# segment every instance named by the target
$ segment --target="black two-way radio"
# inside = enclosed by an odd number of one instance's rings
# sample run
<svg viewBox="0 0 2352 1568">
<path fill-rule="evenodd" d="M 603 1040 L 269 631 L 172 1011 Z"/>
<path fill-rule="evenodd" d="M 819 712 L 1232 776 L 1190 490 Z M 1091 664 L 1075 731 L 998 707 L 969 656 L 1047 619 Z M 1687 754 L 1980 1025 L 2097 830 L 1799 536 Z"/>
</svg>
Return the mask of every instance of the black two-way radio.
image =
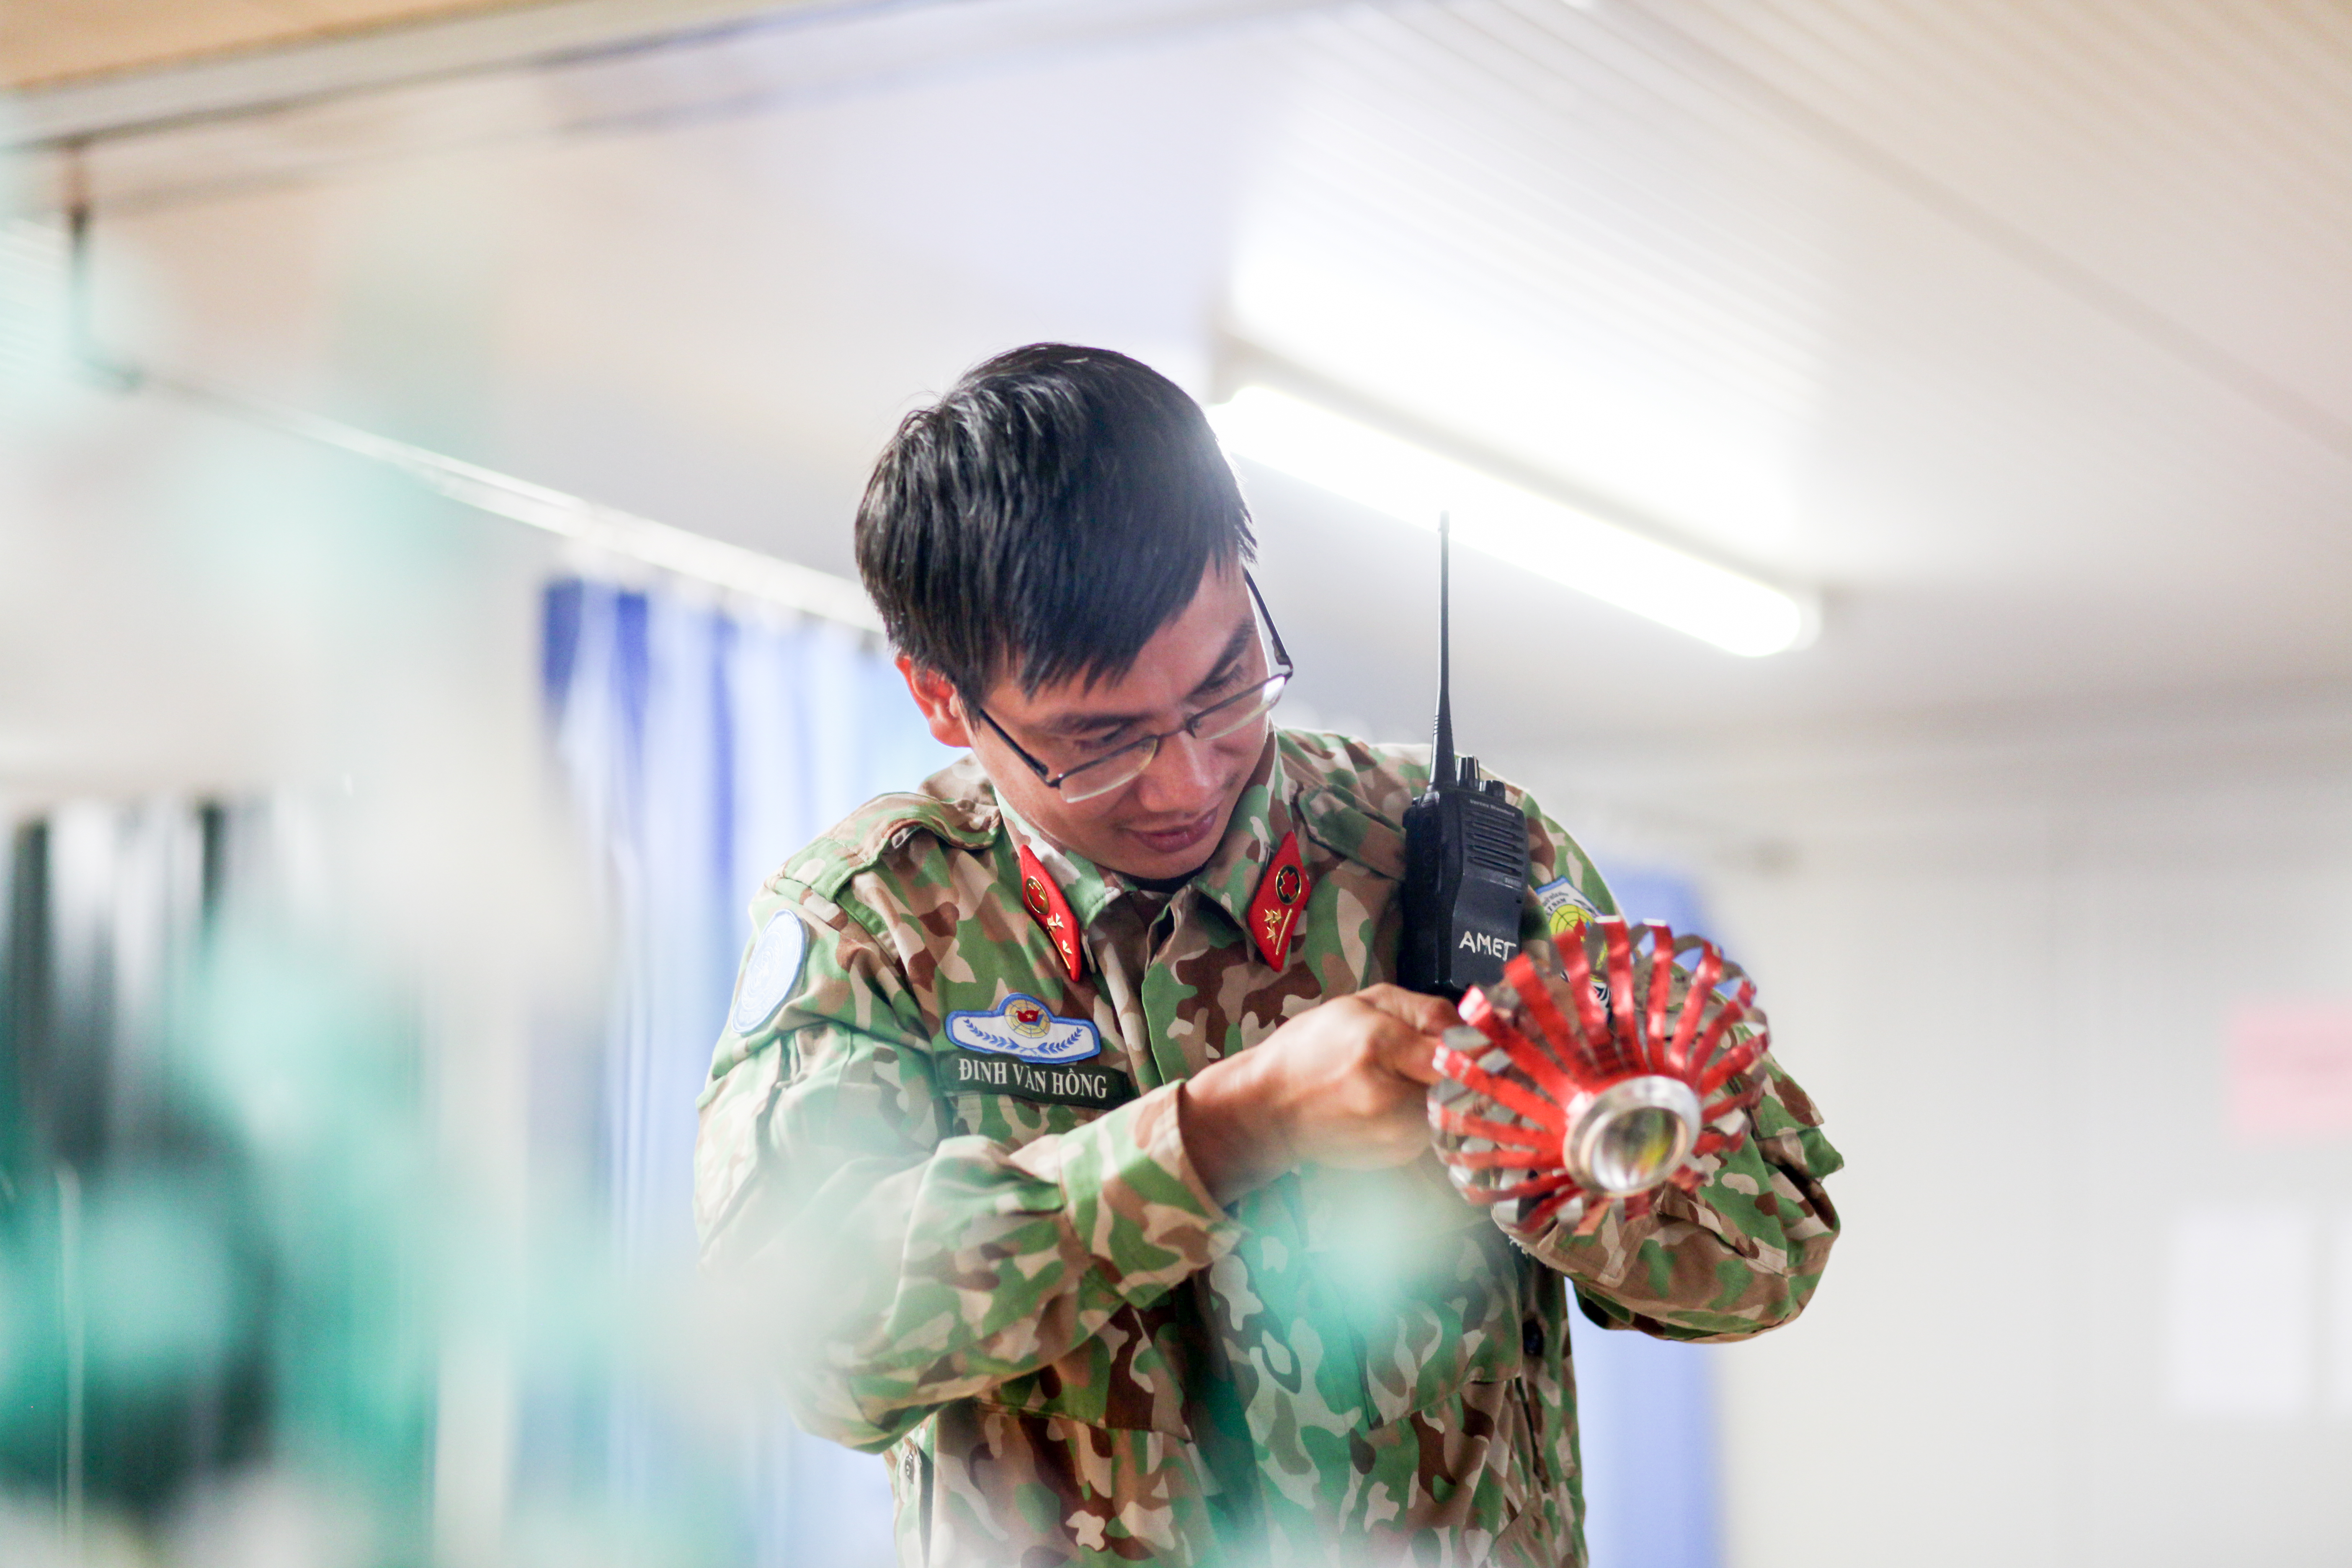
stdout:
<svg viewBox="0 0 2352 1568">
<path fill-rule="evenodd" d="M 1523 813 L 1505 799 L 1503 781 L 1484 779 L 1475 757 L 1455 757 L 1450 704 L 1450 519 L 1440 517 L 1440 668 L 1431 786 L 1404 812 L 1406 847 L 1399 982 L 1410 989 L 1457 1000 L 1469 986 L 1494 984 L 1517 949 L 1528 871 L 1527 825 Z"/>
</svg>

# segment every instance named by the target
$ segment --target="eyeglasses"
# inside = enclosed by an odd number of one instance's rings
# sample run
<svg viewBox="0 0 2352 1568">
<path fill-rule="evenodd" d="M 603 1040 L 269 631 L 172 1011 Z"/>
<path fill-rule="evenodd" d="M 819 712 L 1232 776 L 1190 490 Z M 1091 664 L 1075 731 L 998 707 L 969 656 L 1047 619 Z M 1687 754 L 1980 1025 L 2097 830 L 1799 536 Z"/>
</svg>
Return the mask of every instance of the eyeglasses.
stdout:
<svg viewBox="0 0 2352 1568">
<path fill-rule="evenodd" d="M 1058 790 L 1066 802 L 1075 804 L 1105 795 L 1132 782 L 1150 766 L 1162 742 L 1182 733 L 1204 743 L 1230 737 L 1264 718 L 1276 703 L 1296 669 L 1254 581 L 1244 573 L 1244 583 L 1267 635 L 1276 671 L 1267 679 L 1200 710 L 1176 729 L 1142 737 L 1108 753 L 1056 773 L 1023 746 L 975 700 L 968 705 L 1036 775 L 1046 787 Z"/>
</svg>

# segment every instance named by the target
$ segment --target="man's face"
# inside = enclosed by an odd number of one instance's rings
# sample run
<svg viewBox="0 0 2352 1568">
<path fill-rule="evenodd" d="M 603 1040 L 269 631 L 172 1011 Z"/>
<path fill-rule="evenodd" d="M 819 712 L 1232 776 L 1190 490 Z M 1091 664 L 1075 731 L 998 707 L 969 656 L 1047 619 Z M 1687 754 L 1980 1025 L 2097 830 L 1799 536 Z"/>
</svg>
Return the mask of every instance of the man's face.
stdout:
<svg viewBox="0 0 2352 1568">
<path fill-rule="evenodd" d="M 1199 868 L 1213 853 L 1264 748 L 1266 720 L 1210 742 L 1180 732 L 1161 741 L 1148 768 L 1134 780 L 1100 796 L 1074 804 L 1044 783 L 978 715 L 969 713 L 943 679 L 901 657 L 898 662 L 938 740 L 972 749 L 1002 797 L 1053 842 L 1108 869 L 1151 880 L 1183 875 Z M 1091 685 L 1077 678 L 1024 694 L 1016 680 L 1000 679 L 982 700 L 986 713 L 1056 774 L 1146 735 L 1176 729 L 1209 705 L 1265 679 L 1272 673 L 1239 568 L 1211 566 L 1187 606 L 1152 636 L 1123 678 Z"/>
</svg>

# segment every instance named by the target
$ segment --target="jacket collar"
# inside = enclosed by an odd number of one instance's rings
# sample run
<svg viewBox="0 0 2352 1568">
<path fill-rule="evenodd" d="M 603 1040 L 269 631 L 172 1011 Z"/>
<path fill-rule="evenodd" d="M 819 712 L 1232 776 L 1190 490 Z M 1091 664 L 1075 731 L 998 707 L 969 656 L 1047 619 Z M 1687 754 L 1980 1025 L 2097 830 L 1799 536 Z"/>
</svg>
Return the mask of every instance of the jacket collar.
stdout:
<svg viewBox="0 0 2352 1568">
<path fill-rule="evenodd" d="M 1185 886 L 1223 910 L 1244 929 L 1259 883 L 1285 837 L 1296 825 L 1291 784 L 1276 733 L 1271 734 L 1213 856 Z M 1132 881 L 1050 841 L 999 795 L 997 799 L 1007 833 L 1016 846 L 1027 846 L 1059 886 L 1081 926 L 1088 926 L 1118 899 L 1134 890 Z"/>
</svg>

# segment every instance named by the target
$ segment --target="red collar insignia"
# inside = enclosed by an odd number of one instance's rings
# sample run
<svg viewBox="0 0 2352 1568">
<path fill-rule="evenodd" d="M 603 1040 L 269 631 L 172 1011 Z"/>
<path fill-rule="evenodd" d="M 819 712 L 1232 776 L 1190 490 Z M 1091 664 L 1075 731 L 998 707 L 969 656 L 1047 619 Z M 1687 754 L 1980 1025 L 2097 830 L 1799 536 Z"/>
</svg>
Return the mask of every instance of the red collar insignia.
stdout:
<svg viewBox="0 0 2352 1568">
<path fill-rule="evenodd" d="M 1252 898 L 1249 913 L 1250 934 L 1265 963 L 1278 970 L 1286 966 L 1288 948 L 1298 920 L 1312 891 L 1312 881 L 1305 870 L 1297 847 L 1295 831 L 1286 835 Z"/>
<path fill-rule="evenodd" d="M 1023 904 L 1055 946 L 1073 980 L 1080 979 L 1083 968 L 1083 953 L 1076 923 L 1064 894 L 1029 847 L 1024 844 L 1019 850 Z"/>
</svg>

